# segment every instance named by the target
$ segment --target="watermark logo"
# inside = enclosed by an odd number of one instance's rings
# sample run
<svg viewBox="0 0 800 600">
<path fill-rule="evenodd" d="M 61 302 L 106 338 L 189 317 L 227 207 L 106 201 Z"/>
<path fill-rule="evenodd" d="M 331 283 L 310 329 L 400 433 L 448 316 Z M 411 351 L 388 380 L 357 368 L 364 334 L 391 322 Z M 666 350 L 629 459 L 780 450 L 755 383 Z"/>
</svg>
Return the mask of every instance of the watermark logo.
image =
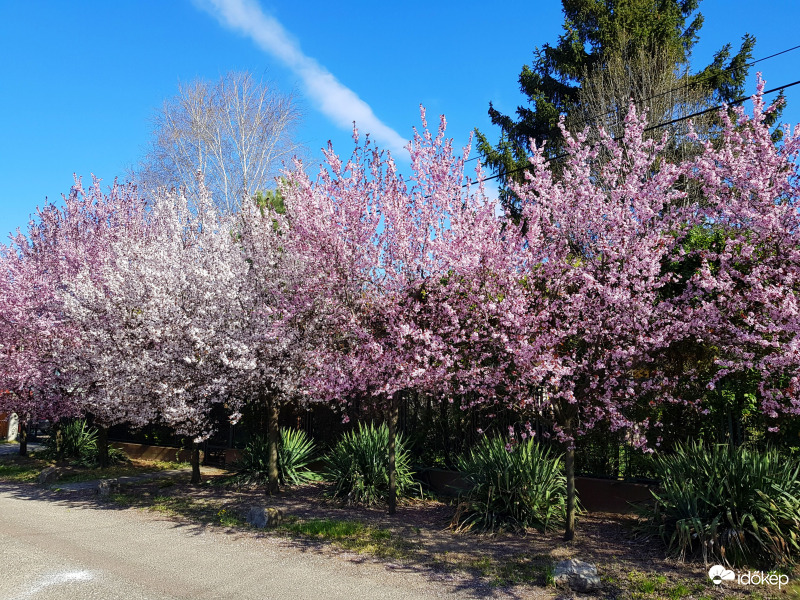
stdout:
<svg viewBox="0 0 800 600">
<path fill-rule="evenodd" d="M 713 565 L 710 570 L 708 574 L 712 581 L 716 585 L 720 585 L 724 581 L 733 581 L 736 577 L 735 573 L 731 570 L 726 569 L 720 565 Z"/>
<path fill-rule="evenodd" d="M 715 565 L 710 568 L 708 574 L 713 584 L 720 585 L 724 581 L 735 581 L 741 585 L 777 585 L 780 591 L 782 586 L 787 585 L 789 581 L 789 576 L 785 574 L 781 574 L 774 572 L 765 573 L 760 571 L 741 573 L 737 574 L 721 565 Z"/>
</svg>

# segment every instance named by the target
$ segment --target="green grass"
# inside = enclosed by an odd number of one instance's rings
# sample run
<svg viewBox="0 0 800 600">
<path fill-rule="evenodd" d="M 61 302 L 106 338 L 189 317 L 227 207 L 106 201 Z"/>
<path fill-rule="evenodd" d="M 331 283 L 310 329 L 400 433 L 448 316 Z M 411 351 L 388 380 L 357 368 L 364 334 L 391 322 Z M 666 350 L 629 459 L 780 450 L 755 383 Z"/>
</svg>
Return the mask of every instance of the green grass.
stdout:
<svg viewBox="0 0 800 600">
<path fill-rule="evenodd" d="M 0 463 L 0 481 L 11 482 L 32 482 L 36 480 L 43 467 L 35 464 L 12 464 Z"/>
<path fill-rule="evenodd" d="M 345 549 L 361 553 L 367 553 L 386 558 L 398 558 L 408 555 L 411 545 L 406 541 L 396 536 L 388 529 L 367 525 L 359 521 L 332 519 L 310 519 L 283 523 L 281 529 L 295 536 L 331 542 Z"/>
<path fill-rule="evenodd" d="M 119 492 L 110 495 L 109 500 L 114 503 L 125 506 L 130 506 L 161 513 L 165 515 L 181 517 L 207 524 L 216 524 L 230 527 L 237 526 L 243 526 L 247 524 L 236 513 L 225 507 L 224 503 L 200 500 L 182 496 L 156 495 L 149 493 L 139 494 L 124 492 Z M 164 489 L 164 485 L 159 485 L 158 489 Z"/>
<path fill-rule="evenodd" d="M 115 493 L 111 493 L 108 497 L 110 502 L 121 505 L 126 506 L 134 506 L 139 504 L 140 500 L 139 496 L 123 492 L 117 492 Z"/>
<path fill-rule="evenodd" d="M 702 593 L 708 590 L 708 586 L 696 581 L 688 580 L 670 581 L 664 575 L 634 571 L 628 575 L 627 587 L 632 600 L 680 600 L 691 596 L 700 600 Z"/>
<path fill-rule="evenodd" d="M 662 587 L 666 582 L 666 578 L 662 574 L 649 577 L 644 577 L 635 582 L 634 587 L 640 592 L 644 594 L 651 594 Z"/>
<path fill-rule="evenodd" d="M 688 596 L 691 594 L 692 590 L 688 587 L 682 583 L 678 583 L 678 584 L 666 591 L 666 595 L 672 600 L 679 600 Z"/>
<path fill-rule="evenodd" d="M 36 458 L 30 452 L 28 456 L 11 455 L 3 456 L 0 462 L 0 481 L 22 483 L 35 482 L 40 472 L 51 464 L 47 462 Z"/>
<path fill-rule="evenodd" d="M 284 527 L 292 533 L 309 537 L 316 537 L 329 540 L 337 540 L 363 534 L 367 527 L 362 523 L 355 521 L 324 519 L 314 519 L 307 521 L 294 523 Z"/>
<path fill-rule="evenodd" d="M 246 522 L 234 512 L 222 507 L 216 514 L 218 524 L 227 527 L 240 527 L 246 525 Z"/>
</svg>

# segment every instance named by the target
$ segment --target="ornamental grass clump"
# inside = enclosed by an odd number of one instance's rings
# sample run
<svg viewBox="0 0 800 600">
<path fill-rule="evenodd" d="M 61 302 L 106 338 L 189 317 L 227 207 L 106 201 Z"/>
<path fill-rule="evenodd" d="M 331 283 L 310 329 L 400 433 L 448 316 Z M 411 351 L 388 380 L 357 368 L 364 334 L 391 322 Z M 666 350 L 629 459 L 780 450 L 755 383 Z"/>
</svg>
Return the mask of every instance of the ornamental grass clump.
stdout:
<svg viewBox="0 0 800 600">
<path fill-rule="evenodd" d="M 535 442 L 531 439 L 512 445 L 502 437 L 485 437 L 467 454 L 458 459 L 458 468 L 470 485 L 470 489 L 458 510 L 453 522 L 454 527 L 459 530 L 477 529 L 483 531 L 493 531 L 505 529 L 518 530 L 534 527 L 544 531 L 553 526 L 563 525 L 566 513 L 566 481 L 560 456 L 556 455 L 548 448 Z"/>
<path fill-rule="evenodd" d="M 359 424 L 357 429 L 346 433 L 324 458 L 325 468 L 323 478 L 333 483 L 332 496 L 349 504 L 373 505 L 386 502 L 389 494 L 389 470 L 388 466 L 389 436 L 388 428 L 385 423 L 379 426 Z M 404 436 L 398 434 L 396 440 L 396 472 L 398 497 L 406 496 L 414 485 L 410 463 L 410 452 L 406 449 Z"/>
<path fill-rule="evenodd" d="M 278 477 L 281 485 L 298 485 L 318 480 L 318 475 L 308 468 L 309 463 L 313 460 L 316 449 L 315 443 L 301 430 L 280 428 L 280 442 L 278 448 Z M 256 436 L 248 444 L 243 451 L 236 465 L 237 472 L 235 479 L 238 483 L 256 485 L 267 484 L 269 479 L 269 442 L 266 436 Z"/>
<path fill-rule="evenodd" d="M 732 566 L 756 566 L 770 568 L 795 564 L 800 556 L 800 464 L 775 450 L 760 451 L 723 445 L 707 446 L 697 441 L 677 448 L 674 454 L 657 455 L 655 459 L 656 469 L 662 485 L 654 492 L 655 504 L 645 512 L 649 518 L 647 528 L 661 537 L 670 551 L 682 558 L 699 554 L 707 562 L 717 562 Z"/>
</svg>

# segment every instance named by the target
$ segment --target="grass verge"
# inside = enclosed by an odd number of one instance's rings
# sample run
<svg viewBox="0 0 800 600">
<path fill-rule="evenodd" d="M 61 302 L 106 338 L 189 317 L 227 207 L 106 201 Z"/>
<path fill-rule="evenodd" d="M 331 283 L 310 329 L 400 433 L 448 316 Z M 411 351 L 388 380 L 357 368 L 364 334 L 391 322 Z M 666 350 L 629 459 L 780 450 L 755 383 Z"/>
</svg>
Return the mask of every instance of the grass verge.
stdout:
<svg viewBox="0 0 800 600">
<path fill-rule="evenodd" d="M 0 463 L 0 481 L 9 482 L 31 482 L 36 481 L 39 473 L 42 469 L 42 466 L 33 465 Z"/>
<path fill-rule="evenodd" d="M 2 457 L 2 461 L 0 461 L 0 481 L 9 482 L 24 483 L 35 482 L 41 470 L 49 466 L 49 463 L 31 456 L 8 455 Z"/>
<path fill-rule="evenodd" d="M 413 548 L 413 544 L 397 536 L 389 529 L 367 525 L 359 521 L 352 520 L 324 519 L 294 520 L 290 518 L 287 523 L 282 524 L 278 529 L 286 532 L 295 537 L 330 542 L 344 549 L 360 553 L 366 553 L 385 558 L 401 558 L 409 556 Z"/>
<path fill-rule="evenodd" d="M 471 571 L 488 580 L 491 585 L 498 587 L 523 584 L 528 585 L 535 585 L 544 587 L 554 585 L 554 564 L 551 558 L 547 556 L 533 556 L 523 553 L 499 559 L 483 556 L 473 559 L 445 557 L 443 562 L 453 568 L 460 570 Z"/>
</svg>

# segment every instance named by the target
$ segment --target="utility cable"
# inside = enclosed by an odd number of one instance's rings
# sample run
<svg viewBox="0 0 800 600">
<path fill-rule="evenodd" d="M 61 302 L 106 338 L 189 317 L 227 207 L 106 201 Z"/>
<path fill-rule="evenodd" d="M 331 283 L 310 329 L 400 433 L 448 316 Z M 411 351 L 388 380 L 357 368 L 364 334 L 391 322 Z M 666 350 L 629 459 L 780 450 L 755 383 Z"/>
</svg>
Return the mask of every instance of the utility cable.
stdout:
<svg viewBox="0 0 800 600">
<path fill-rule="evenodd" d="M 787 53 L 800 49 L 800 44 L 757 59 L 743 65 L 737 66 L 731 66 L 721 71 L 723 72 L 732 71 L 751 67 L 758 63 L 762 62 Z M 685 89 L 685 86 L 680 86 L 659 93 L 643 99 L 642 103 L 655 99 L 667 94 Z M 613 109 L 603 113 L 599 113 L 591 117 L 588 117 L 578 122 L 578 125 L 593 121 L 598 118 L 608 116 L 616 111 Z M 679 121 L 703 113 L 701 112 L 675 120 L 670 123 Z M 464 162 L 469 162 L 480 158 L 476 156 Z M 711 77 L 712 73 L 708 73 L 704 79 Z M 719 107 L 714 107 L 704 112 L 709 112 Z M 738 103 L 738 100 L 730 103 L 731 105 Z M 697 80 L 690 85 L 695 85 L 699 82 Z M 647 130 L 658 127 L 659 126 L 654 126 Z"/>
<path fill-rule="evenodd" d="M 752 96 L 743 96 L 729 103 L 725 103 L 665 122 L 661 123 L 645 128 L 644 131 L 649 131 L 665 127 L 691 118 L 697 116 L 722 109 L 726 107 L 738 105 L 748 100 Z M 526 165 L 487 177 L 483 178 L 484 182 L 513 174 L 528 169 L 531 165 L 526 163 Z M 769 94 L 787 89 L 796 85 L 800 85 L 800 80 L 770 89 L 763 92 L 763 96 Z M 546 158 L 544 162 L 548 162 L 568 156 L 567 152 L 558 155 Z M 471 184 L 463 184 L 462 187 L 466 187 Z"/>
</svg>

